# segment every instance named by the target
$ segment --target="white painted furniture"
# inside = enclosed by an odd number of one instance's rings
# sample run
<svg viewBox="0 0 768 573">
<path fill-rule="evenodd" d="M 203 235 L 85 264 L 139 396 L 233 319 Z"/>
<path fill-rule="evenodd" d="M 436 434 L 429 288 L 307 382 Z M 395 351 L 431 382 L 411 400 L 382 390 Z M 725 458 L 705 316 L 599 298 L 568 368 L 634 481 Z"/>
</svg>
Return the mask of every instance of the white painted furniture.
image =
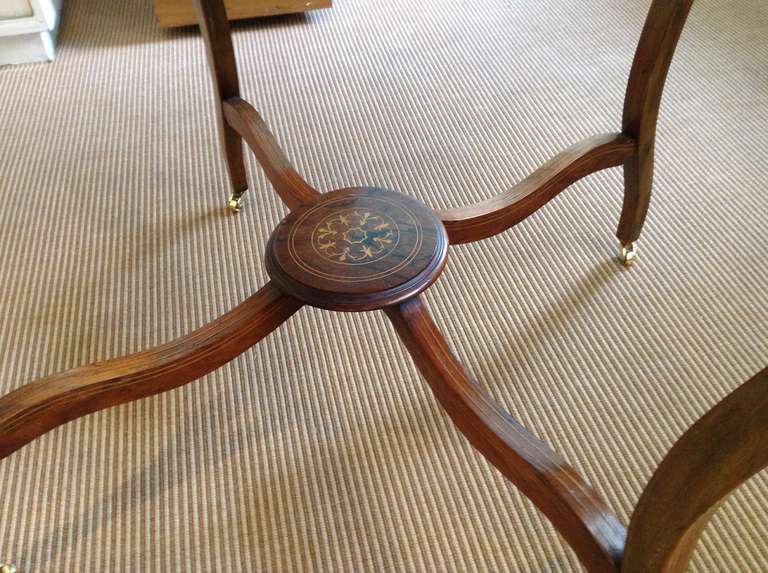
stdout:
<svg viewBox="0 0 768 573">
<path fill-rule="evenodd" d="M 12 64 L 51 60 L 55 58 L 55 38 L 58 27 L 62 0 L 0 0 L 0 65 Z"/>
</svg>

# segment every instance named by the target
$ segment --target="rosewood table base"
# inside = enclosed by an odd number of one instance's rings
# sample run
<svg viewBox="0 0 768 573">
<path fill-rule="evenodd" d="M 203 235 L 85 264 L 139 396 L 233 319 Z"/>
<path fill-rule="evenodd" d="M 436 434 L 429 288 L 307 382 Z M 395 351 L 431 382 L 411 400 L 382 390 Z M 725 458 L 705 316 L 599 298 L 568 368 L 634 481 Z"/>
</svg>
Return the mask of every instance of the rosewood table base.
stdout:
<svg viewBox="0 0 768 573">
<path fill-rule="evenodd" d="M 470 443 L 537 505 L 567 541 L 590 572 L 682 571 L 696 540 L 715 507 L 728 492 L 768 463 L 768 453 L 758 445 L 768 439 L 768 370 L 758 374 L 693 426 L 670 452 L 646 490 L 628 530 L 593 489 L 565 461 L 500 407 L 455 357 L 420 296 L 442 273 L 450 246 L 485 239 L 513 227 L 579 179 L 605 168 L 623 166 L 625 178 L 624 202 L 618 228 L 621 263 L 631 265 L 650 200 L 656 124 L 665 77 L 692 0 L 654 0 L 635 55 L 626 96 L 621 131 L 589 138 L 567 149 L 510 189 L 475 205 L 437 211 L 395 191 L 360 186 L 321 194 L 295 171 L 256 110 L 242 99 L 226 13 L 220 0 L 195 0 L 217 97 L 221 142 L 232 186 L 231 210 L 239 210 L 248 186 L 243 155 L 243 141 L 256 156 L 273 187 L 290 211 L 270 236 L 265 257 L 270 282 L 227 314 L 183 337 L 150 350 L 52 375 L 29 383 L 0 398 L 0 460 L 36 438 L 62 424 L 101 409 L 153 395 L 186 384 L 225 364 L 264 338 L 306 304 L 333 311 L 384 311 L 441 405 Z M 681 499 L 683 490 L 691 493 L 671 517 L 663 501 Z M 728 470 L 714 480 L 706 479 L 706 470 L 719 463 Z M 719 450 L 712 444 L 728 444 Z"/>
</svg>

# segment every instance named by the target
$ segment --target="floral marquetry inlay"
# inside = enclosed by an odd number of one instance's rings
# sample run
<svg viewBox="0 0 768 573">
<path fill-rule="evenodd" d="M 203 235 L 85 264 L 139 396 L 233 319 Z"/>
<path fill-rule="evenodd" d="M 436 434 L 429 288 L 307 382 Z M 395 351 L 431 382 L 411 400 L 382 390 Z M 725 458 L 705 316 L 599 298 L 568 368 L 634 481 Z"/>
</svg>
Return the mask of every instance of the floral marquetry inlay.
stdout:
<svg viewBox="0 0 768 573">
<path fill-rule="evenodd" d="M 291 212 L 273 233 L 267 248 L 267 270 L 276 285 L 297 298 L 315 306 L 353 311 L 383 307 L 416 294 L 428 286 L 444 267 L 447 250 L 447 235 L 441 222 L 434 212 L 414 199 L 396 192 L 373 188 L 347 188 L 326 193 L 316 202 Z"/>
<path fill-rule="evenodd" d="M 379 212 L 368 210 L 347 210 L 337 212 L 323 220 L 315 229 L 312 239 L 315 250 L 326 259 L 345 264 L 367 264 L 386 256 L 397 246 L 399 239 L 399 230 L 397 224 L 389 217 Z"/>
</svg>

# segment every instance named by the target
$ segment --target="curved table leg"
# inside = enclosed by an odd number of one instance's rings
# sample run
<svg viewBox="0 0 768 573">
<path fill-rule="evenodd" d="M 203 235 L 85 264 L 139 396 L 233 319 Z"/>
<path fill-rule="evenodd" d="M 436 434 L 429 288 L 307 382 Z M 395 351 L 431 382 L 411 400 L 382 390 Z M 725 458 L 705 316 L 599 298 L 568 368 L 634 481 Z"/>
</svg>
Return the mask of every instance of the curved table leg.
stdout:
<svg viewBox="0 0 768 573">
<path fill-rule="evenodd" d="M 270 283 L 229 312 L 211 323 L 187 335 L 153 349 L 108 361 L 80 367 L 31 382 L 5 395 L 0 398 L 0 459 L 5 458 L 34 439 L 56 427 L 80 417 L 111 406 L 136 400 L 178 387 L 209 373 L 244 352 L 278 327 L 303 305 L 295 299 L 283 294 Z"/>
<path fill-rule="evenodd" d="M 573 548 L 584 565 L 592 572 L 618 572 L 627 531 L 594 490 L 559 456 L 500 407 L 492 398 L 467 372 L 451 350 L 420 299 L 416 297 L 400 305 L 385 309 L 401 339 L 440 403 L 458 428 L 477 449 L 527 496 L 545 514 Z"/>
<path fill-rule="evenodd" d="M 241 137 L 224 119 L 221 105 L 226 99 L 239 96 L 240 90 L 239 81 L 229 23 L 223 3 L 216 0 L 192 0 L 194 5 L 206 47 L 206 55 L 217 102 L 216 111 L 218 131 L 232 189 L 232 193 L 228 202 L 228 206 L 232 212 L 237 212 L 241 209 L 243 195 L 247 191 L 248 185 Z"/>
<path fill-rule="evenodd" d="M 293 167 L 281 149 L 277 141 L 257 111 L 247 102 L 236 96 L 223 102 L 222 108 L 226 123 L 230 127 L 246 141 L 277 193 L 286 205 L 292 210 L 303 205 L 310 205 L 314 203 L 320 198 L 321 194 L 304 180 Z"/>
<path fill-rule="evenodd" d="M 686 570 L 696 543 L 709 520 L 726 496 L 751 477 L 768 466 L 768 367 L 747 381 L 711 409 L 689 428 L 670 450 L 657 468 L 642 494 L 631 519 L 622 571 L 627 573 L 664 572 L 681 572 Z"/>
<path fill-rule="evenodd" d="M 621 258 L 624 265 L 631 265 L 636 256 L 633 244 L 639 237 L 648 211 L 653 183 L 654 155 L 656 128 L 665 82 L 676 47 L 694 0 L 653 0 L 635 54 L 625 97 L 621 132 L 637 142 L 637 152 L 624 163 L 625 192 L 621 216 L 617 231 L 617 235 L 622 246 Z"/>
</svg>

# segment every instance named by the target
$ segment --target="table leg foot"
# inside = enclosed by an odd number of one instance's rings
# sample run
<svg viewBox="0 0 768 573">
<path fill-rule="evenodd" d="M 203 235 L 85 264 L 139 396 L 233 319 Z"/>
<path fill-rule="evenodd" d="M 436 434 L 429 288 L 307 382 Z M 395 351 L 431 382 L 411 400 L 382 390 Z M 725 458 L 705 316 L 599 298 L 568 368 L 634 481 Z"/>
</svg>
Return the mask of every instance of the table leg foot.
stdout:
<svg viewBox="0 0 768 573">
<path fill-rule="evenodd" d="M 619 261 L 623 266 L 627 267 L 631 267 L 637 258 L 637 251 L 634 242 L 629 242 L 621 245 L 619 253 Z"/>
<path fill-rule="evenodd" d="M 241 210 L 243 202 L 243 198 L 244 192 L 234 192 L 230 197 L 228 203 L 228 207 L 232 213 L 237 213 Z"/>
</svg>

